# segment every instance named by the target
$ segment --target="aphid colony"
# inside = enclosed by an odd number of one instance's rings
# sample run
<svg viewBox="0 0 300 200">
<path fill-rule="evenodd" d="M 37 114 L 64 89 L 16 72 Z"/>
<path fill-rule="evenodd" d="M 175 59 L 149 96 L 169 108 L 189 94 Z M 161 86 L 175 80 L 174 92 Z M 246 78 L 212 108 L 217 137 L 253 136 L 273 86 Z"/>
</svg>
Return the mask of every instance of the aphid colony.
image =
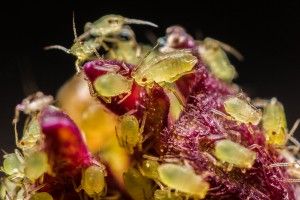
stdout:
<svg viewBox="0 0 300 200">
<path fill-rule="evenodd" d="M 212 38 L 196 41 L 179 26 L 168 27 L 165 37 L 160 38 L 154 48 L 137 42 L 133 30 L 127 25 L 136 24 L 158 27 L 151 22 L 127 18 L 117 15 L 107 15 L 91 23 L 86 23 L 83 34 L 77 35 L 73 16 L 73 23 L 75 39 L 70 49 L 57 45 L 46 47 L 46 49 L 60 49 L 76 57 L 76 71 L 84 75 L 92 95 L 112 113 L 117 115 L 117 123 L 114 127 L 119 146 L 125 149 L 131 162 L 127 171 L 121 171 L 123 180 L 119 183 L 109 163 L 101 163 L 104 159 L 89 152 L 82 132 L 63 111 L 51 105 L 55 102 L 51 96 L 46 96 L 39 92 L 25 99 L 16 108 L 16 114 L 13 121 L 17 148 L 13 154 L 5 154 L 1 170 L 6 176 L 1 180 L 0 197 L 7 200 L 18 199 L 46 200 L 57 199 L 124 199 L 145 200 L 152 199 L 159 200 L 206 199 L 218 199 L 222 193 L 217 191 L 223 185 L 213 185 L 226 173 L 230 174 L 228 180 L 237 182 L 234 172 L 250 177 L 256 176 L 254 171 L 251 175 L 246 173 L 260 163 L 261 152 L 257 150 L 259 145 L 285 157 L 288 162 L 276 162 L 261 169 L 276 167 L 281 170 L 288 166 L 289 177 L 283 177 L 284 181 L 298 181 L 300 172 L 296 168 L 299 164 L 293 155 L 299 152 L 300 145 L 293 136 L 297 124 L 288 132 L 284 109 L 281 103 L 274 98 L 269 101 L 263 100 L 253 102 L 241 92 L 231 90 L 231 81 L 238 76 L 235 67 L 230 63 L 227 52 L 242 60 L 241 54 L 231 46 Z M 184 130 L 180 127 L 180 120 L 184 120 L 190 106 L 199 113 L 206 109 L 193 104 L 193 99 L 204 94 L 210 88 L 214 90 L 225 88 L 218 101 L 214 99 L 204 105 L 217 102 L 218 106 L 212 106 L 208 113 L 198 118 L 199 124 L 192 120 L 188 121 L 189 127 Z M 211 134 L 210 143 L 204 148 L 200 143 L 201 137 L 196 138 L 196 150 L 200 152 L 195 159 L 193 149 L 195 145 L 186 146 L 187 142 L 183 133 L 178 134 L 173 128 L 198 134 L 207 122 L 211 127 L 212 121 L 206 122 L 204 118 L 213 117 L 219 123 L 203 134 Z M 258 132 L 263 132 L 265 143 L 242 141 L 241 130 L 236 128 L 245 127 L 244 131 L 248 133 L 254 138 Z M 18 123 L 21 111 L 27 115 L 21 140 L 18 139 Z M 199 167 L 196 161 L 203 155 L 210 166 Z M 174 154 L 171 149 L 176 148 L 176 144 L 168 143 L 168 138 L 178 142 L 179 151 Z M 223 127 L 221 136 L 212 132 L 219 127 Z M 284 149 L 290 140 L 294 145 Z M 236 137 L 230 136 L 234 131 Z M 162 135 L 170 132 L 170 136 Z M 207 148 L 205 152 L 198 150 Z M 219 179 L 215 179 L 217 171 Z M 167 141 L 162 141 L 165 136 Z M 196 89 L 201 86 L 201 90 Z"/>
</svg>

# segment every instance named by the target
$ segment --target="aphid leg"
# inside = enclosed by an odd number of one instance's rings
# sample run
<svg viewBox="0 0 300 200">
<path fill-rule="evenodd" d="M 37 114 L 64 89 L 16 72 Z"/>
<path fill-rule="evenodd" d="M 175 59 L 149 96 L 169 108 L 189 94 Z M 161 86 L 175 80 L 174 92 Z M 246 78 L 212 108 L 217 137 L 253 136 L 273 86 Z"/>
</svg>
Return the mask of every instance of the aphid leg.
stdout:
<svg viewBox="0 0 300 200">
<path fill-rule="evenodd" d="M 291 130 L 290 130 L 287 138 L 289 139 L 289 138 L 293 136 L 298 127 L 300 123 L 300 119 L 297 119 L 293 125 Z"/>
<path fill-rule="evenodd" d="M 221 116 L 228 120 L 235 121 L 234 118 L 228 115 L 227 115 L 224 113 L 218 110 L 214 109 L 213 109 L 210 111 L 217 115 Z"/>
<path fill-rule="evenodd" d="M 17 126 L 19 119 L 20 115 L 20 111 L 17 105 L 15 109 L 15 114 L 14 118 L 12 122 L 14 126 L 15 142 L 17 147 L 20 148 L 19 141 L 19 137 L 18 139 L 19 135 Z"/>
<path fill-rule="evenodd" d="M 122 99 L 117 102 L 117 104 L 120 104 L 125 100 L 131 95 L 131 91 L 129 91 Z"/>
<path fill-rule="evenodd" d="M 74 180 L 72 180 L 72 183 L 75 191 L 78 193 L 82 190 L 82 186 L 81 185 L 77 186 Z"/>
</svg>

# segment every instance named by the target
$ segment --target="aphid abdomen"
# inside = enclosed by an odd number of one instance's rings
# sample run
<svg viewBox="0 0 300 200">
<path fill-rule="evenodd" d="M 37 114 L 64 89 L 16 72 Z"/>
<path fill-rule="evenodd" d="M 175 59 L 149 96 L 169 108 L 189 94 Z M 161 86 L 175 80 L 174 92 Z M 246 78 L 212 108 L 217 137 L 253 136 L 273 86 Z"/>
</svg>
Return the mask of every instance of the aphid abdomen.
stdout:
<svg viewBox="0 0 300 200">
<path fill-rule="evenodd" d="M 284 110 L 283 105 L 274 98 L 264 107 L 264 108 L 262 120 L 263 127 L 265 132 L 267 143 L 277 146 L 281 146 L 285 145 L 287 138 L 287 124 Z"/>
<path fill-rule="evenodd" d="M 123 116 L 119 117 L 118 123 L 116 127 L 116 131 L 120 146 L 121 146 L 128 150 L 128 151 L 131 155 L 134 151 L 134 149 L 141 141 L 142 136 L 139 129 L 139 123 L 136 117 L 132 115 L 128 115 L 126 114 Z"/>
<path fill-rule="evenodd" d="M 240 168 L 251 168 L 256 158 L 256 153 L 253 151 L 237 143 L 230 141 L 232 140 L 224 139 L 226 140 L 221 140 L 216 142 L 215 147 L 215 155 L 220 161 L 225 162 L 226 162 Z"/>
<path fill-rule="evenodd" d="M 209 185 L 201 176 L 196 174 L 193 169 L 189 166 L 184 166 L 176 164 L 166 163 L 166 164 L 159 165 L 158 170 L 160 181 L 169 187 L 178 191 L 200 198 L 204 198 L 209 189 Z"/>
<path fill-rule="evenodd" d="M 91 197 L 96 197 L 96 196 L 101 194 L 104 191 L 106 183 L 105 182 L 105 173 L 104 169 L 100 167 L 95 165 L 92 165 L 87 168 L 83 170 L 81 181 L 81 186 L 84 191 Z"/>
<path fill-rule="evenodd" d="M 52 165 L 53 170 L 59 170 L 59 173 L 62 174 L 77 173 L 76 169 L 80 169 L 82 167 L 88 166 L 92 163 L 93 159 L 88 151 L 87 147 L 84 141 L 83 137 L 78 128 L 75 124 L 67 115 L 57 108 L 50 106 L 44 109 L 41 113 L 39 118 L 41 126 L 42 131 L 45 136 L 46 151 L 50 160 L 49 161 Z M 61 163 L 65 163 L 62 167 Z"/>
<path fill-rule="evenodd" d="M 153 82 L 158 83 L 162 83 L 164 82 L 171 83 L 173 82 L 193 69 L 194 65 L 198 62 L 197 58 L 190 53 L 186 51 L 181 51 L 177 50 L 177 51 L 170 52 L 165 54 L 159 55 L 142 65 L 134 72 L 133 76 L 136 82 L 141 85 L 147 85 L 147 84 L 151 85 Z"/>
<path fill-rule="evenodd" d="M 258 125 L 262 117 L 262 114 L 260 110 L 254 107 L 245 100 L 243 100 L 237 97 L 230 97 L 224 101 L 224 107 L 226 112 L 230 115 L 236 120 L 242 123 L 250 123 L 254 125 Z"/>
<path fill-rule="evenodd" d="M 45 173 L 46 173 L 49 167 L 47 154 L 46 153 L 41 151 L 42 152 L 37 151 L 29 155 L 25 160 L 25 167 L 24 172 L 27 178 L 28 177 L 33 182 L 43 175 Z"/>
</svg>

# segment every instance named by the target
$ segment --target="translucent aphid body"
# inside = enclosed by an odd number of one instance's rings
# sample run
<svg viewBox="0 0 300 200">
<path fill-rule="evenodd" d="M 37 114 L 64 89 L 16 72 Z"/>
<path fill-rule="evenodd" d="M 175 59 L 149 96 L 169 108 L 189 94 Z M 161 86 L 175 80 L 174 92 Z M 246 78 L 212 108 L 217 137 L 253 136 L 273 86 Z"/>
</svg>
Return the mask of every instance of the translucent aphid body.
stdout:
<svg viewBox="0 0 300 200">
<path fill-rule="evenodd" d="M 131 168 L 125 173 L 124 173 L 123 177 L 125 185 L 125 187 L 127 191 L 133 200 L 147 200 L 152 199 L 153 193 L 153 186 L 150 180 L 140 174 L 139 171 L 133 168 Z"/>
<path fill-rule="evenodd" d="M 264 107 L 262 121 L 263 128 L 265 132 L 266 139 L 268 143 L 277 146 L 282 146 L 286 144 L 288 130 L 287 129 L 287 125 L 286 118 L 283 105 L 279 102 L 278 102 L 276 98 L 272 98 L 270 102 Z"/>
<path fill-rule="evenodd" d="M 167 186 L 178 191 L 182 192 L 195 197 L 200 198 L 204 198 L 209 188 L 209 184 L 199 175 L 197 175 L 191 167 L 177 164 L 165 163 L 167 164 L 161 164 L 158 168 L 159 177 L 161 182 Z"/>
<path fill-rule="evenodd" d="M 34 181 L 43 175 L 48 169 L 48 160 L 47 155 L 46 153 L 37 151 L 28 156 L 25 160 L 25 167 L 24 172 L 27 178 L 28 178 L 32 181 Z"/>
<path fill-rule="evenodd" d="M 92 165 L 83 171 L 82 175 L 81 184 L 81 188 L 91 197 L 95 197 L 101 195 L 104 191 L 106 185 L 105 180 L 105 172 L 103 167 Z"/>
<path fill-rule="evenodd" d="M 31 200 L 53 200 L 53 198 L 49 193 L 45 192 L 38 192 L 40 193 L 36 193 L 33 195 L 32 196 L 30 199 Z"/>
<path fill-rule="evenodd" d="M 95 90 L 99 96 L 108 97 L 112 97 L 117 96 L 121 94 L 128 93 L 130 92 L 132 87 L 133 81 L 132 79 L 128 79 L 125 77 L 119 74 L 112 72 L 110 72 L 98 77 L 94 82 L 93 85 L 95 89 Z"/>
<path fill-rule="evenodd" d="M 211 72 L 218 78 L 227 82 L 231 82 L 237 75 L 237 73 L 234 67 L 230 62 L 226 54 L 221 47 L 219 42 L 213 39 L 209 38 L 205 38 L 203 42 L 203 46 L 200 46 L 199 49 L 200 55 L 203 60 L 208 66 Z"/>
<path fill-rule="evenodd" d="M 141 149 L 142 139 L 142 131 L 139 126 L 139 123 L 136 117 L 132 115 L 125 114 L 119 118 L 116 128 L 116 132 L 117 136 L 120 146 L 124 148 L 131 154 L 133 153 L 136 146 L 140 149 Z"/>
<path fill-rule="evenodd" d="M 4 156 L 3 167 L 2 165 L 1 171 L 2 171 L 8 175 L 12 175 L 21 172 L 23 167 L 22 168 L 22 163 L 20 159 L 15 153 L 11 153 Z"/>
<path fill-rule="evenodd" d="M 182 76 L 190 72 L 198 61 L 196 57 L 191 54 L 190 52 L 182 50 L 178 50 L 159 55 L 152 59 L 139 66 L 136 71 L 132 75 L 137 83 L 143 86 L 148 85 L 152 86 L 154 82 L 162 85 L 165 83 L 172 83 Z"/>
<path fill-rule="evenodd" d="M 110 35 L 119 33 L 124 25 L 129 24 L 139 24 L 152 26 L 156 27 L 158 26 L 150 22 L 136 19 L 132 19 L 126 18 L 120 15 L 116 15 L 112 14 L 110 15 L 106 15 L 100 18 L 92 23 L 90 22 L 86 23 L 84 29 L 84 33 L 78 37 L 78 40 L 82 40 L 86 38 L 91 36 L 96 37 L 100 37 L 104 38 Z"/>
<path fill-rule="evenodd" d="M 243 123 L 250 123 L 254 125 L 258 125 L 262 117 L 262 115 L 261 111 L 253 106 L 248 102 L 247 101 L 237 97 L 230 97 L 224 101 L 224 105 L 225 111 L 237 121 Z"/>
<path fill-rule="evenodd" d="M 256 158 L 256 153 L 253 151 L 239 144 L 227 139 L 223 140 L 221 140 L 216 142 L 215 147 L 215 155 L 220 161 L 228 163 L 233 165 L 239 168 L 251 168 Z"/>
<path fill-rule="evenodd" d="M 177 194 L 174 193 L 168 190 L 156 190 L 154 194 L 154 200 L 182 200 L 183 198 Z"/>
<path fill-rule="evenodd" d="M 36 150 L 37 144 L 38 142 L 41 138 L 41 133 L 40 126 L 38 120 L 36 116 L 31 117 L 33 118 L 28 119 L 24 127 L 23 135 L 20 141 L 19 142 L 19 148 L 20 146 L 22 150 L 28 153 L 29 153 Z"/>
<path fill-rule="evenodd" d="M 153 160 L 144 160 L 141 165 L 140 167 L 141 171 L 141 172 L 143 175 L 144 176 L 154 180 L 159 180 L 158 170 L 159 164 L 157 161 Z"/>
</svg>

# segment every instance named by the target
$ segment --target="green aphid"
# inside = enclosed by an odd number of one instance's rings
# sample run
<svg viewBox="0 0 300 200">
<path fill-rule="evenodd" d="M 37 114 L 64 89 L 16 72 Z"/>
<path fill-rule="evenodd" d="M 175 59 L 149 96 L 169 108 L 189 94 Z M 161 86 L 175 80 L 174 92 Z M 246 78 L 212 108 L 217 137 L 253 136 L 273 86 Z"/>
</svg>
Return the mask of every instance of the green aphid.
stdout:
<svg viewBox="0 0 300 200">
<path fill-rule="evenodd" d="M 284 108 L 282 104 L 275 98 L 272 98 L 270 102 L 265 106 L 263 112 L 262 123 L 266 138 L 268 144 L 274 145 L 277 146 L 283 146 L 286 144 L 287 140 L 288 129 L 287 128 L 287 123 Z"/>
<path fill-rule="evenodd" d="M 38 192 L 40 193 L 36 193 L 33 195 L 32 196 L 30 199 L 31 200 L 53 200 L 53 198 L 49 193 L 45 192 Z"/>
<path fill-rule="evenodd" d="M 158 168 L 159 180 L 164 184 L 170 188 L 180 192 L 182 192 L 193 197 L 201 199 L 205 197 L 208 191 L 209 187 L 209 183 L 205 181 L 201 175 L 196 174 L 191 166 L 182 165 L 178 164 L 167 163 L 165 164 L 161 164 Z"/>
<path fill-rule="evenodd" d="M 95 165 L 92 165 L 84 170 L 82 174 L 81 183 L 80 189 L 81 188 L 86 192 L 89 197 L 95 197 L 100 196 L 104 193 L 106 185 L 105 178 L 106 173 L 105 172 L 103 168 Z"/>
<path fill-rule="evenodd" d="M 211 38 L 205 38 L 202 45 L 201 45 L 199 49 L 201 58 L 208 66 L 210 70 L 215 76 L 221 80 L 228 82 L 230 82 L 235 78 L 237 77 L 237 73 L 234 67 L 230 62 L 225 52 L 222 48 L 221 44 L 225 44 Z"/>
<path fill-rule="evenodd" d="M 44 152 L 35 152 L 25 158 L 25 166 L 24 173 L 27 178 L 28 178 L 33 182 L 39 178 L 45 173 L 47 172 L 49 167 L 47 154 Z"/>
<path fill-rule="evenodd" d="M 261 110 L 256 108 L 247 101 L 242 99 L 238 97 L 230 97 L 224 101 L 224 107 L 226 112 L 237 121 L 242 123 L 246 123 L 246 124 L 250 123 L 254 125 L 258 125 L 262 117 L 262 113 Z"/>
<path fill-rule="evenodd" d="M 122 29 L 125 25 L 132 24 L 148 25 L 150 26 L 157 27 L 157 25 L 151 22 L 135 19 L 126 18 L 120 15 L 119 15 L 109 14 L 111 15 L 106 15 L 100 18 L 92 23 L 90 22 L 86 23 L 84 29 L 84 33 L 78 37 L 78 40 L 82 40 L 92 36 L 95 37 L 100 37 L 105 38 L 111 35 L 115 35 L 120 33 Z"/>
<path fill-rule="evenodd" d="M 132 75 L 134 79 L 139 85 L 146 86 L 151 86 L 155 83 L 162 85 L 166 83 L 172 83 L 184 75 L 192 72 L 193 67 L 194 67 L 198 60 L 198 59 L 189 52 L 185 50 L 176 50 L 174 51 L 158 55 L 155 57 L 140 64 L 137 68 Z"/>
<path fill-rule="evenodd" d="M 126 191 L 127 191 L 133 200 L 149 200 L 153 199 L 153 185 L 150 179 L 147 178 L 143 176 L 142 175 L 139 171 L 133 168 L 129 168 L 129 170 L 125 173 L 123 175 L 124 182 Z"/>
<path fill-rule="evenodd" d="M 10 176 L 11 175 L 19 173 L 23 173 L 22 172 L 23 165 L 21 160 L 16 153 L 12 153 L 4 156 L 3 167 L 2 165 L 1 171 L 2 171 L 8 175 Z"/>
<path fill-rule="evenodd" d="M 137 146 L 140 151 L 142 148 L 142 142 L 143 138 L 142 136 L 143 128 L 143 124 L 141 128 L 140 129 L 139 123 L 136 117 L 132 115 L 126 114 L 124 115 L 119 117 L 118 122 L 116 126 L 116 132 L 118 141 L 121 147 L 125 148 L 131 155 L 134 151 L 135 146 L 136 148 Z"/>
<path fill-rule="evenodd" d="M 140 167 L 141 172 L 143 175 L 144 176 L 151 179 L 155 180 L 159 180 L 158 170 L 159 164 L 157 161 L 153 160 L 148 160 L 148 159 L 143 161 Z"/>
<path fill-rule="evenodd" d="M 227 139 L 217 141 L 215 145 L 215 155 L 221 162 L 225 162 L 231 164 L 236 167 L 245 169 L 250 168 L 252 167 L 255 161 L 256 157 L 256 153 L 253 151 L 239 144 Z"/>
<path fill-rule="evenodd" d="M 176 193 L 169 191 L 171 190 L 156 190 L 154 194 L 154 200 L 183 200 L 183 198 L 178 194 L 174 194 Z"/>
<path fill-rule="evenodd" d="M 121 94 L 126 94 L 130 92 L 132 87 L 133 81 L 132 79 L 128 79 L 125 77 L 121 75 L 114 72 L 107 72 L 107 73 L 103 75 L 98 77 L 94 82 L 93 85 L 95 90 L 97 94 L 98 95 L 105 98 L 109 98 L 120 95 Z"/>
</svg>

